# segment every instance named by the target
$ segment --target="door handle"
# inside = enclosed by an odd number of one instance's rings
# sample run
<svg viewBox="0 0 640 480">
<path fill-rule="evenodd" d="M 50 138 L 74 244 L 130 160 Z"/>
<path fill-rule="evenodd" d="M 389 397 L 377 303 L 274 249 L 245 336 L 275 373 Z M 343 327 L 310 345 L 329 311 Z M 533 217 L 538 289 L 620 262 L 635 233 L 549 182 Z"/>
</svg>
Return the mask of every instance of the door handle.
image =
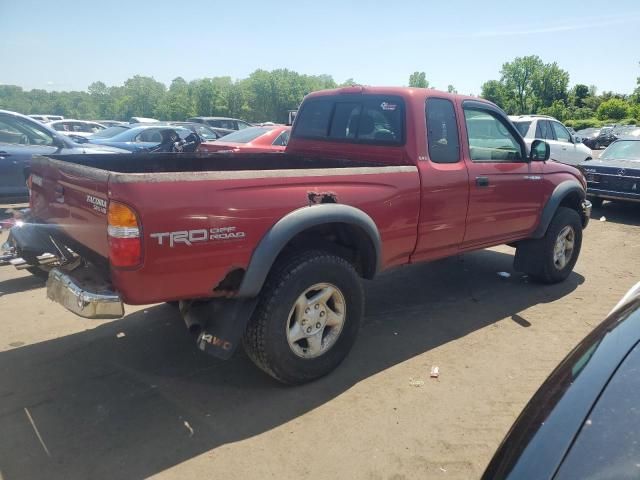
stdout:
<svg viewBox="0 0 640 480">
<path fill-rule="evenodd" d="M 2 159 L 12 156 L 8 153 L 3 151 L 0 151 L 0 159 Z"/>
<path fill-rule="evenodd" d="M 478 176 L 480 177 L 476 177 L 476 185 L 479 187 L 485 187 L 489 186 L 489 178 L 485 176 Z"/>
</svg>

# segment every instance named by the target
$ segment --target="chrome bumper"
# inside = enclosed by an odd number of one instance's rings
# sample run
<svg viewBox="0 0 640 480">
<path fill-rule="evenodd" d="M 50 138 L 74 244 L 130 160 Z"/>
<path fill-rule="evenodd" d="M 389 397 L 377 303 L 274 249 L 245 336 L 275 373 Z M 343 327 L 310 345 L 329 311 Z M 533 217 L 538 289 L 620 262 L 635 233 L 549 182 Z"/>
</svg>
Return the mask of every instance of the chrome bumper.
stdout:
<svg viewBox="0 0 640 480">
<path fill-rule="evenodd" d="M 54 268 L 50 271 L 47 283 L 47 297 L 63 306 L 72 312 L 84 318 L 97 319 L 110 319 L 119 318 L 124 315 L 124 305 L 119 295 L 102 282 L 96 282 L 90 272 L 76 271 L 67 273 L 58 268 Z"/>
<path fill-rule="evenodd" d="M 592 208 L 592 203 L 588 200 L 583 200 L 582 202 L 583 218 L 583 228 L 586 228 L 589 222 L 591 216 Z"/>
</svg>

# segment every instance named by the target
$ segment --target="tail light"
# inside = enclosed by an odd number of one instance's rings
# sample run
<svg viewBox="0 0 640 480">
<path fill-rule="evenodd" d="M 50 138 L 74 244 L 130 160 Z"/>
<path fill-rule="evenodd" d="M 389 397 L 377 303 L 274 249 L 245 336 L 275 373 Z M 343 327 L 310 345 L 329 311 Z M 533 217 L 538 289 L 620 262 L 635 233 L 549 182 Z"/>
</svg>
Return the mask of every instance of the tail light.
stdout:
<svg viewBox="0 0 640 480">
<path fill-rule="evenodd" d="M 108 209 L 108 228 L 109 258 L 112 265 L 116 267 L 133 267 L 138 266 L 141 262 L 141 245 L 140 226 L 135 211 L 126 205 L 115 201 L 110 201 Z"/>
</svg>

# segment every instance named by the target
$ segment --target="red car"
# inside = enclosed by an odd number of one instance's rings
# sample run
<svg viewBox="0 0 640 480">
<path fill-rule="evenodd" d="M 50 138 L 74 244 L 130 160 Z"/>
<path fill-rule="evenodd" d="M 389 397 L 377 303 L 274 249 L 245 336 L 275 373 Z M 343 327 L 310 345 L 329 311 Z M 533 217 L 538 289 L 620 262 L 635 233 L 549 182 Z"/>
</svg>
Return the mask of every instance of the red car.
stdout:
<svg viewBox="0 0 640 480">
<path fill-rule="evenodd" d="M 204 142 L 199 146 L 199 151 L 204 152 L 219 152 L 223 151 L 228 152 L 255 153 L 284 152 L 288 142 L 291 128 L 290 126 L 275 125 L 269 126 L 249 127 L 227 135 L 216 141 Z"/>
<path fill-rule="evenodd" d="M 109 156 L 36 157 L 32 165 L 31 210 L 42 244 L 29 245 L 28 229 L 11 229 L 19 252 L 28 252 L 31 259 L 44 252 L 60 251 L 60 264 L 49 273 L 47 296 L 75 313 L 88 318 L 117 318 L 124 314 L 123 305 L 177 301 L 188 328 L 198 331 L 198 349 L 227 359 L 242 340 L 249 357 L 263 370 L 284 383 L 303 383 L 329 373 L 345 358 L 356 339 L 364 310 L 363 280 L 393 267 L 441 258 L 506 243 L 517 248 L 513 268 L 547 284 L 565 280 L 577 261 L 591 206 L 585 198 L 586 181 L 578 169 L 549 160 L 549 144 L 535 139 L 529 148 L 505 113 L 489 101 L 429 89 L 350 87 L 308 94 L 300 107 L 285 154 L 259 154 L 191 156 L 185 154 Z M 268 130 L 275 139 L 281 126 Z"/>
</svg>

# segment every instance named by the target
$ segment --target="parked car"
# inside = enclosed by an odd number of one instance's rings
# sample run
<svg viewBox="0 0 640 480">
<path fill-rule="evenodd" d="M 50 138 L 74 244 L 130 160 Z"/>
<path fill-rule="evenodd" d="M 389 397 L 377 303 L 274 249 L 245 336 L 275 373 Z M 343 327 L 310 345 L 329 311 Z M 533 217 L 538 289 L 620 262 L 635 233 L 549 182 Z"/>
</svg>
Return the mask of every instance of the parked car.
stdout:
<svg viewBox="0 0 640 480">
<path fill-rule="evenodd" d="M 134 117 L 136 116 L 129 118 L 129 123 L 131 124 L 144 123 L 152 123 L 159 122 L 159 120 L 153 118 L 143 117 Z"/>
<path fill-rule="evenodd" d="M 120 318 L 124 312 L 123 305 L 178 301 L 186 324 L 198 335 L 197 348 L 221 358 L 229 358 L 243 337 L 248 356 L 269 375 L 288 384 L 308 382 L 330 372 L 346 357 L 356 338 L 364 309 L 362 278 L 372 279 L 380 272 L 403 264 L 427 261 L 506 243 L 516 246 L 515 269 L 542 283 L 559 283 L 570 275 L 581 251 L 582 233 L 590 218 L 590 203 L 584 199 L 586 184 L 579 169 L 549 161 L 549 145 L 538 139 L 528 146 L 503 111 L 488 101 L 427 89 L 352 87 L 310 93 L 301 104 L 285 154 L 194 155 L 136 155 L 135 161 L 123 162 L 121 158 L 33 160 L 32 217 L 45 224 L 58 245 L 73 244 L 75 270 L 63 263 L 49 273 L 47 296 L 76 314 L 90 318 Z M 46 241 L 27 245 L 33 253 L 53 248 Z M 64 201 L 58 194 L 64 184 Z"/>
<path fill-rule="evenodd" d="M 483 480 L 508 480 L 531 479 L 543 480 L 604 479 L 635 479 L 639 477 L 640 429 L 640 284 L 636 284 L 599 326 L 575 347 L 571 353 L 563 360 L 530 400 L 503 441 L 484 473 Z"/>
<path fill-rule="evenodd" d="M 65 119 L 49 122 L 48 124 L 50 127 L 64 135 L 71 135 L 85 137 L 92 135 L 106 128 L 104 125 L 94 122 L 81 120 Z"/>
<path fill-rule="evenodd" d="M 126 124 L 122 125 L 115 125 L 99 131 L 95 133 L 88 136 L 90 142 L 94 139 L 102 139 L 111 138 L 130 129 L 135 127 L 135 124 Z"/>
<path fill-rule="evenodd" d="M 544 140 L 549 144 L 551 151 L 551 159 L 558 162 L 574 166 L 593 158 L 593 154 L 590 148 L 582 143 L 582 139 L 578 136 L 569 132 L 567 128 L 560 122 L 553 117 L 538 115 L 522 115 L 509 117 L 529 145 L 534 139 L 540 139 Z"/>
<path fill-rule="evenodd" d="M 96 153 L 122 153 L 122 150 L 91 145 L 80 145 L 44 124 L 29 117 L 13 112 L 0 110 L 0 197 L 4 201 L 28 201 L 29 193 L 26 182 L 30 169 L 30 163 L 33 155 Z"/>
<path fill-rule="evenodd" d="M 242 120 L 224 117 L 206 117 L 200 116 L 198 117 L 192 117 L 187 119 L 188 122 L 204 123 L 212 127 L 225 129 L 232 130 L 239 130 L 247 128 L 252 126 L 251 124 Z"/>
<path fill-rule="evenodd" d="M 163 131 L 175 131 L 183 141 L 192 132 L 188 129 L 180 127 L 172 127 L 164 125 L 149 124 L 149 125 L 134 126 L 108 138 L 102 138 L 98 136 L 87 137 L 87 139 L 90 143 L 100 145 L 106 145 L 122 149 L 133 152 L 145 151 L 158 145 L 162 142 L 163 136 Z M 110 127 L 113 128 L 121 128 L 119 127 Z"/>
<path fill-rule="evenodd" d="M 251 153 L 284 152 L 288 142 L 291 128 L 290 126 L 274 125 L 272 126 L 252 127 L 237 131 L 226 136 L 220 140 L 209 142 L 204 142 L 199 146 L 199 151 L 204 152 L 214 152 L 219 151 Z"/>
<path fill-rule="evenodd" d="M 95 122 L 103 125 L 108 128 L 109 127 L 123 125 L 128 125 L 128 123 L 127 122 L 111 120 L 96 120 Z"/>
<path fill-rule="evenodd" d="M 604 127 L 596 131 L 590 136 L 583 139 L 583 143 L 594 150 L 598 150 L 603 147 L 606 147 L 612 143 L 618 138 L 613 131 L 613 127 Z"/>
<path fill-rule="evenodd" d="M 43 123 L 47 123 L 53 121 L 60 120 L 64 119 L 64 117 L 60 115 L 51 115 L 36 114 L 32 115 L 27 115 L 31 118 L 38 121 Z"/>
<path fill-rule="evenodd" d="M 207 124 L 191 122 L 170 121 L 172 122 L 164 122 L 168 125 L 173 126 L 178 126 L 186 128 L 199 135 L 200 138 L 205 141 L 213 141 L 221 138 L 231 133 L 235 132 L 235 130 L 224 129 L 211 127 Z"/>
<path fill-rule="evenodd" d="M 588 183 L 588 197 L 594 206 L 600 207 L 604 200 L 640 201 L 640 137 L 629 137 L 616 141 L 606 148 L 597 160 L 590 162 L 586 165 L 581 166 Z"/>
</svg>

